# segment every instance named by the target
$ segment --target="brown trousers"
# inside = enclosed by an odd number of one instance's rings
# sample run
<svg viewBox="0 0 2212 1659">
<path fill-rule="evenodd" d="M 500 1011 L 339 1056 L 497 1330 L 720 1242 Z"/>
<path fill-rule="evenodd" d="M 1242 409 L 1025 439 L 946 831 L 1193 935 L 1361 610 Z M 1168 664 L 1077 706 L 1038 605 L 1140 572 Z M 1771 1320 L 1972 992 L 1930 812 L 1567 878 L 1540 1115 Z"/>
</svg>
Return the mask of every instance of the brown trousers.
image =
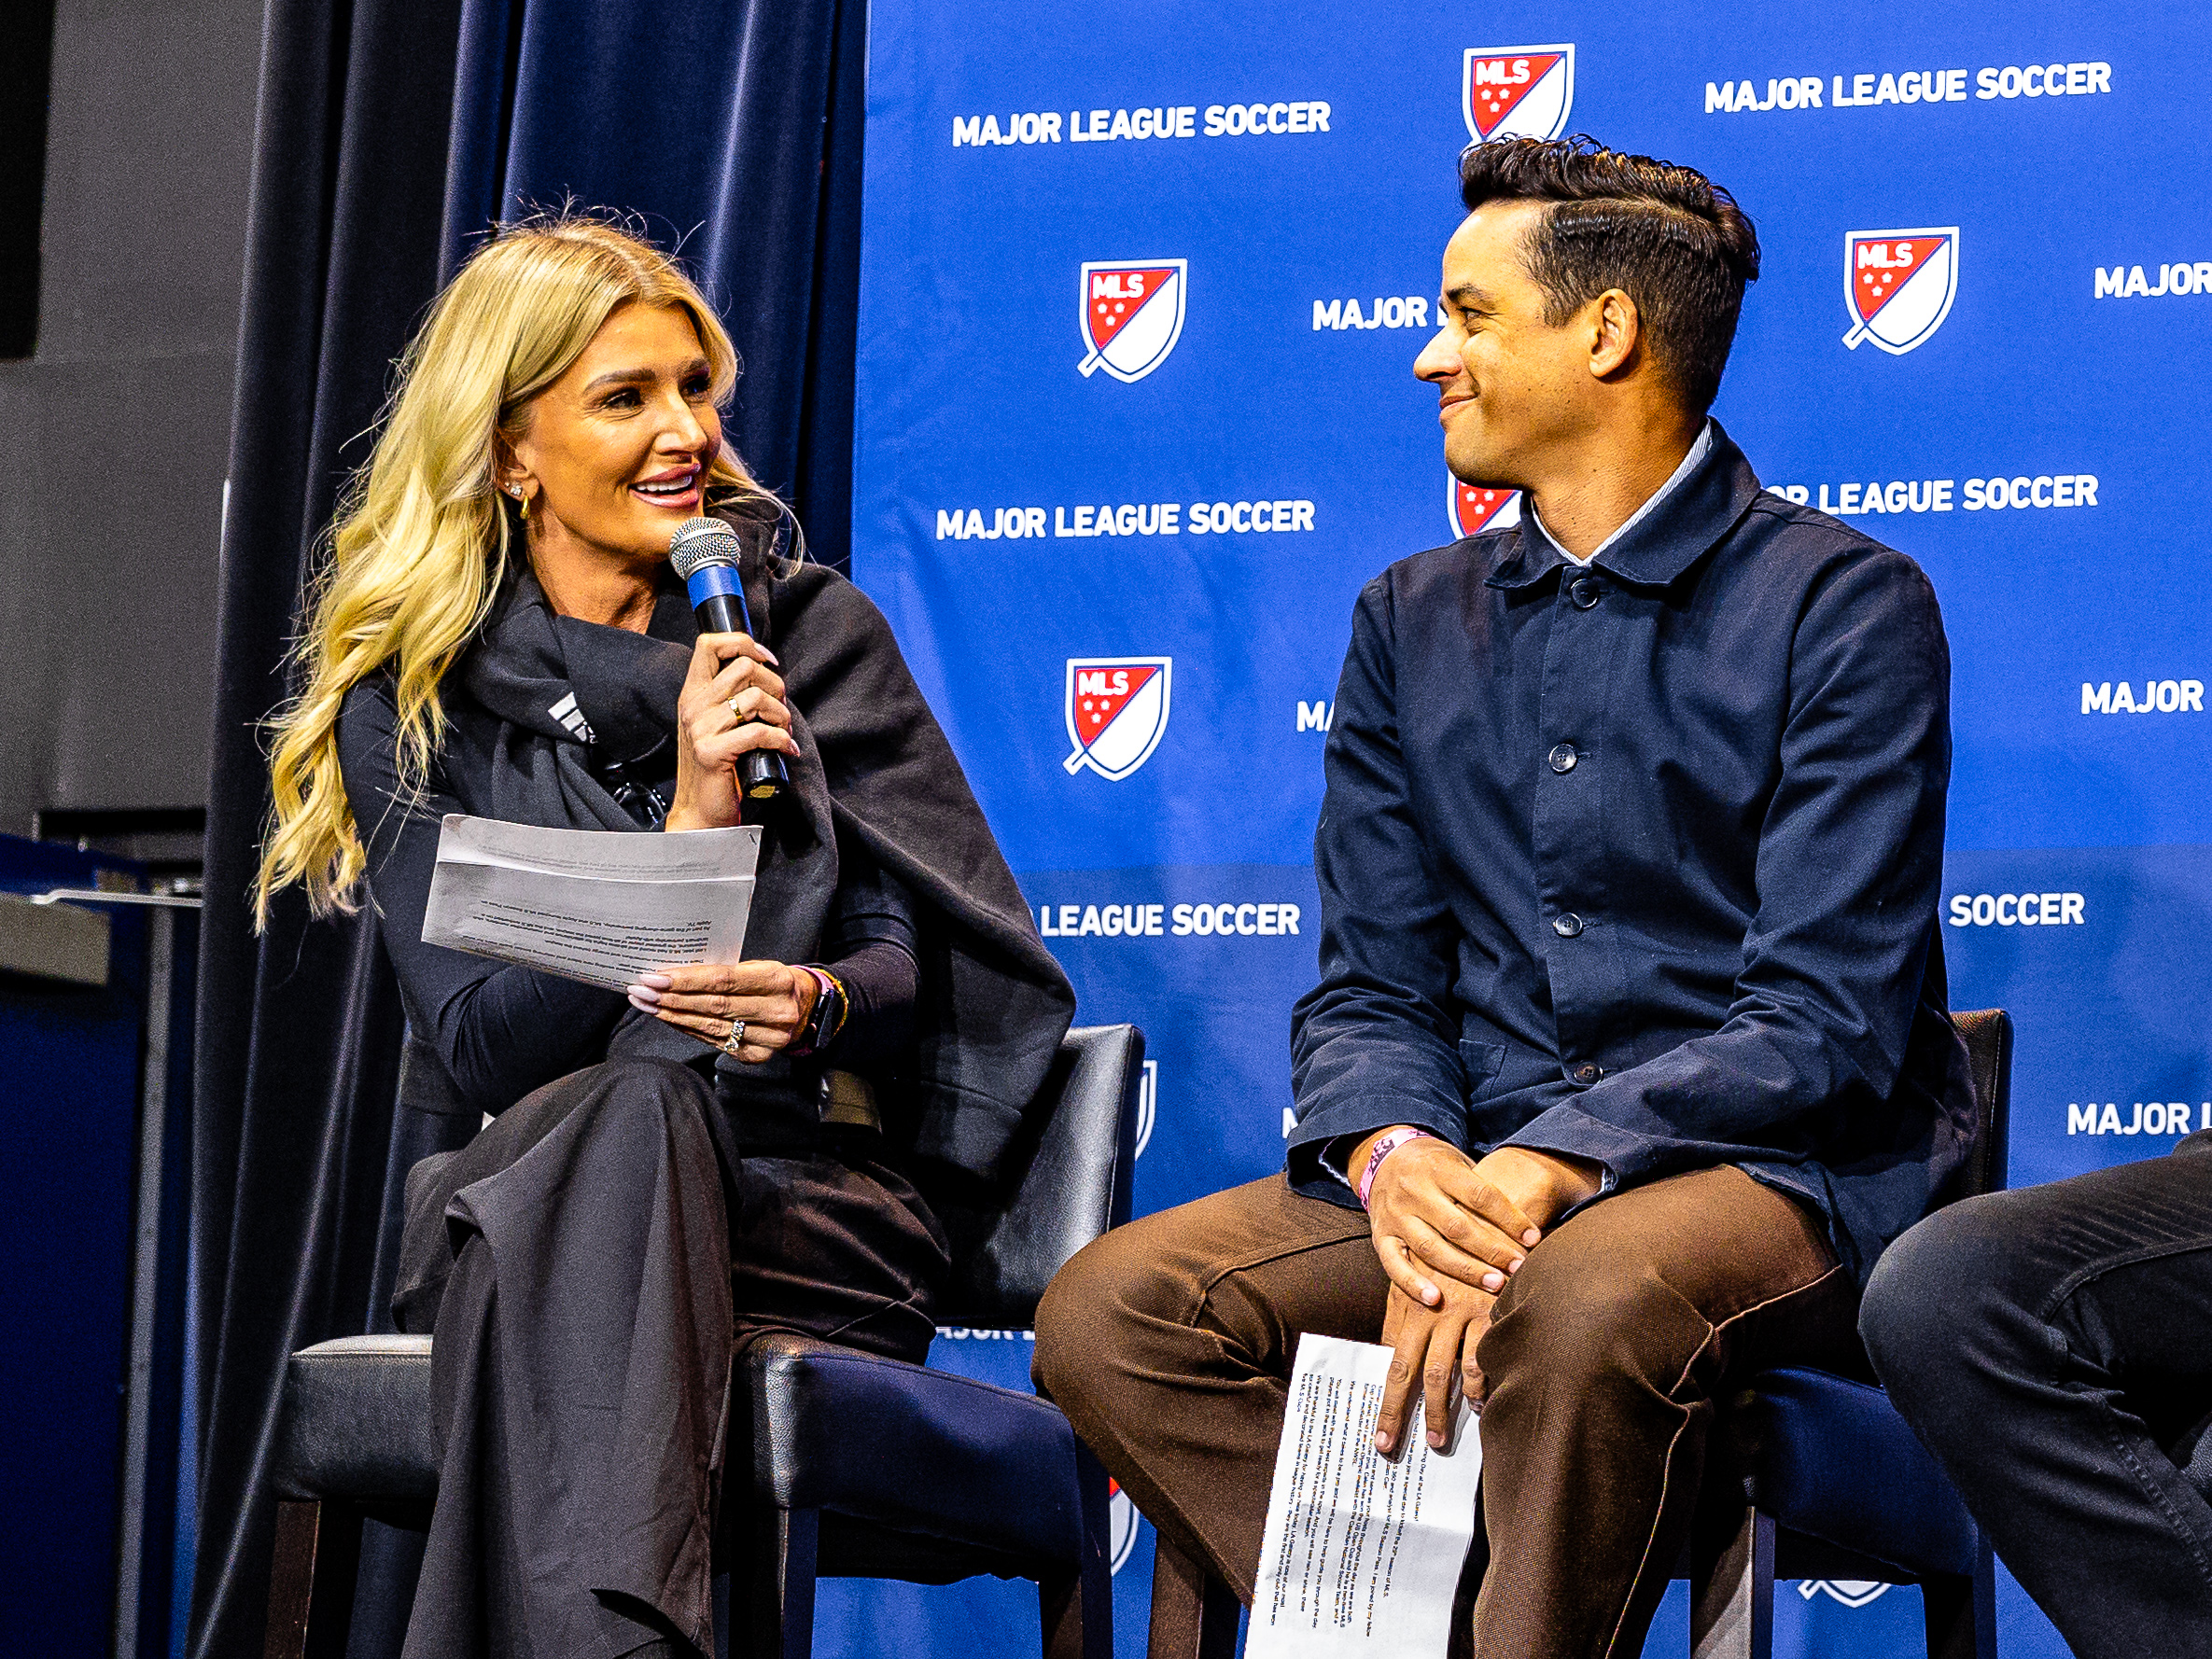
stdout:
<svg viewBox="0 0 2212 1659">
<path fill-rule="evenodd" d="M 1687 1540 L 1713 1440 L 1716 1407 L 1753 1373 L 1785 1363 L 1861 1368 L 1855 1331 L 1857 1291 L 1806 1207 L 1726 1166 L 1657 1181 L 1591 1205 L 1537 1245 L 1502 1294 L 1477 1356 L 1490 1390 L 1481 1419 L 1483 1514 L 1490 1561 L 1473 1607 L 1472 1651 L 1480 1659 L 1575 1659 L 1635 1654 Z M 1278 1176 L 1119 1228 L 1085 1249 L 1057 1277 L 1037 1315 L 1036 1378 L 1143 1512 L 1190 1559 L 1206 1564 L 1248 1605 L 1253 1591 L 1272 1465 L 1299 1332 L 1379 1341 L 1387 1288 L 1363 1213 L 1296 1195 Z M 1173 1615 L 1154 1624 L 1155 1653 L 1186 1638 Z"/>
</svg>

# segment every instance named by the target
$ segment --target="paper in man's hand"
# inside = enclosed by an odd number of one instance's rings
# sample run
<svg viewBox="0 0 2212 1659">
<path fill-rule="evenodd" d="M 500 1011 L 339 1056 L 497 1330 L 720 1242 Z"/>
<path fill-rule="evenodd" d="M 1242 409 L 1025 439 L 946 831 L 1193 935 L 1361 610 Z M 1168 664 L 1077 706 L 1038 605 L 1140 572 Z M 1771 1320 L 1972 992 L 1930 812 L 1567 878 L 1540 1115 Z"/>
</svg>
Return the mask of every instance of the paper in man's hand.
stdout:
<svg viewBox="0 0 2212 1659">
<path fill-rule="evenodd" d="M 1376 1453 L 1373 1436 L 1393 1351 L 1384 1347 L 1308 1333 L 1300 1338 L 1268 1504 L 1260 1566 L 1246 1642 L 1247 1659 L 1337 1659 L 1446 1654 L 1456 1584 L 1472 1538 L 1481 1460 L 1477 1417 L 1458 1401 L 1448 1454 L 1431 1450 L 1419 1405 L 1395 1461 Z"/>
<path fill-rule="evenodd" d="M 520 825 L 455 814 L 444 816 L 423 931 L 425 941 L 619 990 L 656 967 L 740 961 L 763 831 L 752 826 L 659 834 L 578 830 Z"/>
</svg>

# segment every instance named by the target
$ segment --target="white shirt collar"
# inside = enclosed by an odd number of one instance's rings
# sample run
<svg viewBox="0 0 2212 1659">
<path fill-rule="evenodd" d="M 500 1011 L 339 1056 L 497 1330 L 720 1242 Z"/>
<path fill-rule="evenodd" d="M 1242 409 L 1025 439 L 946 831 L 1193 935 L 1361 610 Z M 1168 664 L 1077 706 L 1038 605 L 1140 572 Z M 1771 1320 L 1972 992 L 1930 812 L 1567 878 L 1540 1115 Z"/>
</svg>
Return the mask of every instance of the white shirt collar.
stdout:
<svg viewBox="0 0 2212 1659">
<path fill-rule="evenodd" d="M 1623 537 L 1661 505 L 1709 453 L 1713 443 L 1714 425 L 1709 417 L 1692 446 L 1672 475 L 1620 525 L 1586 557 L 1577 557 L 1560 548 L 1562 558 L 1578 566 L 1585 566 L 1606 549 Z M 1528 517 L 1556 548 L 1559 544 L 1543 526 L 1532 504 L 1527 508 Z"/>
</svg>

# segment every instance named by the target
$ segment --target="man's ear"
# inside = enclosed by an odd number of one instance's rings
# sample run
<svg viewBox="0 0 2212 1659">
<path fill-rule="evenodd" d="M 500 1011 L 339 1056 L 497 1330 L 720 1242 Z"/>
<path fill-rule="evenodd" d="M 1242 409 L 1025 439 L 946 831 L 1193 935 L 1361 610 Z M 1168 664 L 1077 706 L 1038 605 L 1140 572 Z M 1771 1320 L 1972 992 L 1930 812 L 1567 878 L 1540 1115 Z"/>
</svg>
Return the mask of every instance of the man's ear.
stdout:
<svg viewBox="0 0 2212 1659">
<path fill-rule="evenodd" d="M 1606 290 L 1593 302 L 1591 345 L 1589 366 L 1593 378 L 1605 380 L 1632 365 L 1638 355 L 1642 322 L 1634 300 L 1622 290 L 1615 288 Z"/>
</svg>

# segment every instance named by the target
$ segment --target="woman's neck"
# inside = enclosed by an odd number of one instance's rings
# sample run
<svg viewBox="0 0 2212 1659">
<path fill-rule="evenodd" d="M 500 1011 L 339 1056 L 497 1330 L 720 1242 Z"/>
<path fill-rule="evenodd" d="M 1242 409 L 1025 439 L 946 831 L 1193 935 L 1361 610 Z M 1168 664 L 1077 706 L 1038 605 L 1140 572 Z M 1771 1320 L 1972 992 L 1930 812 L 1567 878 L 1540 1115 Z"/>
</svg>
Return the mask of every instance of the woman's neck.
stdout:
<svg viewBox="0 0 2212 1659">
<path fill-rule="evenodd" d="M 657 594 L 658 562 L 647 568 L 622 562 L 602 550 L 584 547 L 564 533 L 533 533 L 527 550 L 531 569 L 556 614 L 643 634 L 651 620 Z"/>
</svg>

